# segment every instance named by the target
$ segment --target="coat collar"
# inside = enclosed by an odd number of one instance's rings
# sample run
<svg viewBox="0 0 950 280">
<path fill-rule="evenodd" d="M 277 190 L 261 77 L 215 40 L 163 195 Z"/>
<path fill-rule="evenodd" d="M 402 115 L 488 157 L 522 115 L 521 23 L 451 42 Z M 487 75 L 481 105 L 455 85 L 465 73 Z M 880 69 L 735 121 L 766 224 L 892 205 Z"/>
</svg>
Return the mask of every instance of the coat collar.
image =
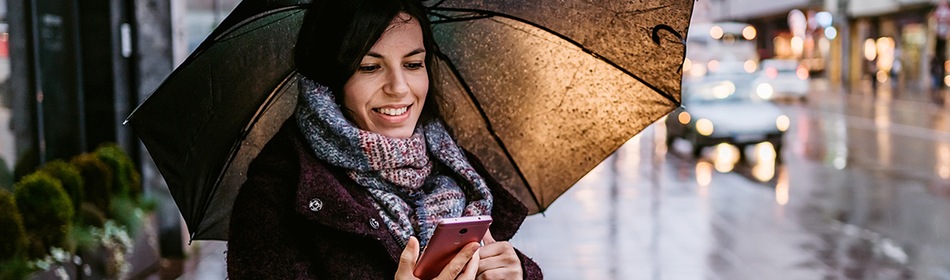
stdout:
<svg viewBox="0 0 950 280">
<path fill-rule="evenodd" d="M 341 231 L 364 236 L 374 239 L 382 243 L 394 261 L 398 261 L 402 248 L 389 231 L 379 215 L 379 210 L 374 206 L 374 202 L 366 189 L 359 186 L 345 175 L 345 171 L 326 164 L 317 159 L 298 133 L 296 137 L 292 137 L 300 162 L 300 176 L 297 187 L 294 210 L 303 217 L 316 223 Z"/>
</svg>

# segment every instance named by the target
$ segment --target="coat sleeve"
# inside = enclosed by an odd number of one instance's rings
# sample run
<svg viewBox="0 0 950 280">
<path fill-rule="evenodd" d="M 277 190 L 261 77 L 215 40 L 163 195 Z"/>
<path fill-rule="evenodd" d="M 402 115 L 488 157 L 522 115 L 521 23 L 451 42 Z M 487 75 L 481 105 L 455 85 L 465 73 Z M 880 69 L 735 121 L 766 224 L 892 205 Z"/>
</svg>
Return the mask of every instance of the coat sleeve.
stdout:
<svg viewBox="0 0 950 280">
<path fill-rule="evenodd" d="M 521 261 L 524 279 L 529 280 L 538 280 L 543 279 L 543 274 L 540 268 L 540 266 L 531 259 L 525 255 L 519 250 L 515 249 L 516 253 Z"/>
<path fill-rule="evenodd" d="M 508 241 L 512 238 L 527 216 L 527 208 L 490 175 L 479 160 L 473 154 L 465 152 L 469 161 L 479 174 L 481 174 L 489 187 L 493 197 L 493 205 L 492 214 L 493 222 L 490 228 L 493 236 L 496 240 Z M 543 275 L 539 265 L 516 248 L 515 250 L 522 264 L 523 276 L 529 280 L 543 279 Z"/>
<path fill-rule="evenodd" d="M 311 272 L 310 262 L 304 254 L 300 244 L 299 230 L 294 228 L 296 216 L 292 207 L 299 170 L 292 144 L 281 141 L 275 137 L 252 163 L 248 171 L 248 179 L 238 193 L 231 216 L 227 257 L 227 268 L 229 279 L 315 279 Z"/>
</svg>

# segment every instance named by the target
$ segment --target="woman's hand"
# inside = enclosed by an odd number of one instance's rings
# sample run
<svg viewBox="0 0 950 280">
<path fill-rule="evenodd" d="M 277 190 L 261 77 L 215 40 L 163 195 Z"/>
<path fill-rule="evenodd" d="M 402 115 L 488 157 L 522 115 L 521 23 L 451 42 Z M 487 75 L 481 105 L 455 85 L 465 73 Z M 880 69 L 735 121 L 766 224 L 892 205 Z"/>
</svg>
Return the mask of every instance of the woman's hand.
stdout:
<svg viewBox="0 0 950 280">
<path fill-rule="evenodd" d="M 513 246 L 508 242 L 504 241 L 500 242 L 496 242 L 491 235 L 489 230 L 483 239 L 484 245 L 477 251 L 480 258 L 478 265 L 477 279 L 481 280 L 504 279 L 523 279 L 523 274 L 521 262 L 515 251 Z"/>
<path fill-rule="evenodd" d="M 441 280 L 464 279 L 474 279 L 479 268 L 479 244 L 474 242 L 467 245 L 452 259 L 435 279 Z M 412 273 L 419 255 L 419 243 L 415 237 L 410 237 L 406 247 L 401 254 L 395 278 L 397 280 L 419 280 Z"/>
</svg>

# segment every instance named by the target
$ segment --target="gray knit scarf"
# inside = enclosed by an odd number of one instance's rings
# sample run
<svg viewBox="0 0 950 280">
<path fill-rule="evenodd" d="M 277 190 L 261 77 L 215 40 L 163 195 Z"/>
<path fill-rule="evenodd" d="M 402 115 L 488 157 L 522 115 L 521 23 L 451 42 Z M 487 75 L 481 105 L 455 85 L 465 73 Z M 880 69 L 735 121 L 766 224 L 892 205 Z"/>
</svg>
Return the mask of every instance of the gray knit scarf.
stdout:
<svg viewBox="0 0 950 280">
<path fill-rule="evenodd" d="M 347 120 L 342 113 L 329 89 L 307 78 L 300 78 L 300 98 L 295 112 L 300 129 L 318 158 L 330 164 L 348 170 L 347 175 L 358 184 L 367 188 L 372 196 L 383 220 L 397 240 L 404 246 L 410 236 L 416 235 L 422 246 L 426 245 L 439 219 L 464 216 L 491 215 L 492 197 L 484 180 L 469 164 L 464 154 L 448 133 L 439 120 L 417 125 L 413 135 L 407 139 L 392 138 L 360 129 Z M 429 157 L 437 159 L 439 164 L 433 164 Z"/>
</svg>

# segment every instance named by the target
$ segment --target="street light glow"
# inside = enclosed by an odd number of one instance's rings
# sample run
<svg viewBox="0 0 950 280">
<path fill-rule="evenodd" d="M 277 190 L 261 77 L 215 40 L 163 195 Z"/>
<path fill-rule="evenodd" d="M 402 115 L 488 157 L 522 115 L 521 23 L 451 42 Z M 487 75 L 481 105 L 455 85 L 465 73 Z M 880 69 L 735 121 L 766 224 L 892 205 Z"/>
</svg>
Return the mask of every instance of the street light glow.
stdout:
<svg viewBox="0 0 950 280">
<path fill-rule="evenodd" d="M 756 61 L 750 59 L 745 61 L 743 67 L 744 65 L 744 70 L 749 73 L 754 73 L 757 69 L 758 65 Z"/>
<path fill-rule="evenodd" d="M 792 51 L 792 52 L 796 57 L 800 57 L 804 51 L 804 39 L 799 36 L 795 36 L 790 39 L 790 43 Z"/>
<path fill-rule="evenodd" d="M 774 91 L 773 87 L 768 83 L 760 83 L 756 88 L 756 94 L 761 98 L 767 100 L 771 99 L 773 97 Z"/>
<path fill-rule="evenodd" d="M 722 27 L 718 26 L 713 26 L 710 30 L 710 35 L 713 39 L 718 40 L 722 38 L 724 34 Z"/>
<path fill-rule="evenodd" d="M 874 40 L 875 39 L 869 38 L 865 40 L 864 45 L 864 55 L 867 61 L 872 61 L 877 57 L 876 48 L 876 44 Z"/>
<path fill-rule="evenodd" d="M 708 119 L 699 119 L 696 124 L 696 129 L 698 133 L 704 136 L 708 136 L 712 134 L 714 130 L 713 122 Z"/>
<path fill-rule="evenodd" d="M 751 26 L 746 26 L 742 31 L 742 33 L 743 37 L 747 40 L 752 40 L 756 37 L 757 33 L 756 29 L 753 26 L 749 25 Z"/>
<path fill-rule="evenodd" d="M 691 117 L 689 113 L 684 111 L 678 114 L 677 119 L 680 123 L 684 125 L 689 124 Z"/>
<path fill-rule="evenodd" d="M 834 40 L 835 39 L 837 35 L 837 31 L 835 27 L 833 26 L 829 26 L 824 29 L 824 34 L 826 38 L 830 40 Z"/>
<path fill-rule="evenodd" d="M 832 24 L 833 18 L 832 14 L 831 13 L 826 11 L 822 11 L 815 14 L 815 18 L 818 24 L 823 27 L 828 27 Z"/>
<path fill-rule="evenodd" d="M 776 128 L 779 130 L 783 132 L 787 131 L 790 127 L 790 119 L 788 116 L 784 115 L 780 115 L 776 120 Z"/>
<path fill-rule="evenodd" d="M 718 60 L 710 60 L 708 63 L 707 69 L 712 72 L 718 72 L 719 68 L 719 64 L 720 65 Z"/>
</svg>

